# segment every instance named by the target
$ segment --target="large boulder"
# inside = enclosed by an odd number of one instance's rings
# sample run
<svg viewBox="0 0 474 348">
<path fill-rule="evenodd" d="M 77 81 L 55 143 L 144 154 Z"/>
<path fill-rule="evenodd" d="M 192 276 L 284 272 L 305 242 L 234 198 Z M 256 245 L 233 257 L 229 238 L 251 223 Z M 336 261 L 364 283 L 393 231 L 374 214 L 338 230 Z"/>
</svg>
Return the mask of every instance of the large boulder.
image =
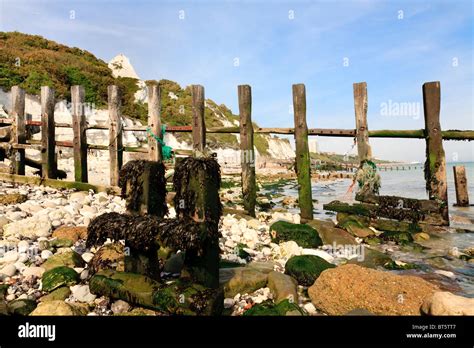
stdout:
<svg viewBox="0 0 474 348">
<path fill-rule="evenodd" d="M 322 240 L 324 244 L 328 244 L 333 245 L 333 244 L 340 245 L 358 245 L 358 244 L 354 237 L 350 233 L 343 229 L 335 227 L 334 223 L 332 221 L 316 220 L 311 220 L 306 224 L 317 230 L 318 234 Z"/>
<path fill-rule="evenodd" d="M 392 258 L 388 255 L 377 250 L 369 248 L 364 246 L 363 249 L 363 253 L 360 257 L 354 258 L 348 261 L 349 264 L 356 264 L 364 267 L 371 268 L 375 269 L 384 267 L 388 263 L 393 262 Z"/>
<path fill-rule="evenodd" d="M 357 237 L 364 238 L 371 236 L 375 234 L 369 227 L 370 221 L 368 217 L 356 215 L 352 215 L 345 213 L 338 213 L 337 216 L 338 226 L 344 229 L 353 235 Z"/>
<path fill-rule="evenodd" d="M 455 295 L 449 292 L 440 291 L 435 293 L 431 296 L 426 298 L 422 305 L 422 312 L 429 315 L 474 315 L 474 298 L 468 298 L 460 296 Z"/>
<path fill-rule="evenodd" d="M 312 303 L 320 310 L 330 315 L 341 315 L 356 309 L 363 309 L 378 315 L 421 315 L 420 308 L 425 298 L 432 295 L 438 288 L 422 279 L 414 276 L 403 276 L 349 264 L 324 271 L 308 290 Z"/>
<path fill-rule="evenodd" d="M 270 226 L 270 234 L 272 238 L 272 242 L 277 243 L 289 241 L 294 241 L 300 246 L 304 248 L 316 248 L 322 245 L 322 241 L 315 229 L 308 225 L 302 224 L 295 224 L 285 221 L 277 221 Z"/>
<path fill-rule="evenodd" d="M 266 286 L 269 272 L 265 272 L 251 267 L 241 267 L 237 268 L 220 269 L 220 278 L 221 284 L 224 283 L 225 298 L 233 297 L 237 294 L 250 293 Z"/>
<path fill-rule="evenodd" d="M 311 255 L 292 256 L 285 264 L 285 274 L 286 274 L 294 278 L 301 285 L 308 286 L 312 285 L 324 270 L 336 267 L 319 256 Z"/>
<path fill-rule="evenodd" d="M 273 299 L 277 304 L 282 301 L 287 300 L 298 303 L 297 282 L 293 278 L 280 272 L 273 271 L 268 274 L 268 286 L 273 295 Z"/>
</svg>

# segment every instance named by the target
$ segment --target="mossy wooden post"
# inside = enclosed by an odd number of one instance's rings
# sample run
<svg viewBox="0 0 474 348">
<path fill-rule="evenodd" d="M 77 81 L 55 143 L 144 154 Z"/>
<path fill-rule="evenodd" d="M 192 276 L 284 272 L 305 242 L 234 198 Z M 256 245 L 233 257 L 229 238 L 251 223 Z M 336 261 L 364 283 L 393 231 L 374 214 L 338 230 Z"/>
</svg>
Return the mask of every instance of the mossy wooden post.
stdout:
<svg viewBox="0 0 474 348">
<path fill-rule="evenodd" d="M 240 141 L 241 157 L 242 179 L 242 189 L 244 208 L 248 213 L 251 216 L 255 217 L 256 193 L 255 160 L 253 133 L 253 126 L 251 118 L 251 107 L 252 103 L 251 94 L 251 87 L 248 85 L 239 85 L 238 88 L 239 110 L 240 116 Z"/>
<path fill-rule="evenodd" d="M 83 86 L 76 85 L 71 87 L 72 113 L 73 140 L 74 160 L 74 165 L 75 181 L 84 183 L 88 182 L 87 153 L 86 121 L 86 118 L 84 110 L 85 100 L 85 90 Z"/>
<path fill-rule="evenodd" d="M 306 119 L 306 99 L 305 84 L 295 84 L 292 86 L 293 92 L 293 100 L 294 114 L 295 130 L 296 160 L 296 170 L 298 181 L 299 203 L 302 220 L 313 220 L 313 208 L 311 184 L 311 177 L 310 160 L 308 142 L 308 129 Z"/>
<path fill-rule="evenodd" d="M 358 154 L 360 164 L 361 163 L 368 160 L 371 160 L 372 156 L 371 148 L 369 144 L 369 136 L 367 118 L 368 101 L 367 92 L 367 85 L 365 81 L 360 83 L 353 83 L 354 104 L 356 125 L 356 135 Z"/>
<path fill-rule="evenodd" d="M 25 91 L 16 85 L 11 88 L 11 103 L 12 107 L 13 129 L 11 143 L 16 144 L 24 144 L 26 141 L 25 112 Z M 11 169 L 13 174 L 21 175 L 25 174 L 25 149 L 16 149 L 10 159 L 11 161 Z"/>
<path fill-rule="evenodd" d="M 457 206 L 463 207 L 464 206 L 469 206 L 469 200 L 467 186 L 466 171 L 464 166 L 454 166 L 453 168 L 454 176 Z"/>
<path fill-rule="evenodd" d="M 200 85 L 191 85 L 192 93 L 192 99 L 193 121 L 192 135 L 193 139 L 193 150 L 198 151 L 202 153 L 204 151 L 206 144 L 206 133 L 204 113 L 205 113 L 204 100 L 204 87 Z"/>
<path fill-rule="evenodd" d="M 191 219 L 198 223 L 201 230 L 201 236 L 206 237 L 200 248 L 204 251 L 200 254 L 192 250 L 186 250 L 185 263 L 185 271 L 193 281 L 212 288 L 217 288 L 219 284 L 219 254 L 218 229 L 222 208 L 219 195 L 220 181 L 220 175 L 219 166 L 216 160 L 212 158 L 200 158 L 188 157 L 178 163 L 175 169 L 174 186 L 176 193 L 174 200 L 177 216 L 184 224 Z"/>
<path fill-rule="evenodd" d="M 41 89 L 41 119 L 42 123 L 41 130 L 41 142 L 42 146 L 41 155 L 41 169 L 42 177 L 45 178 L 55 179 L 57 166 L 55 148 L 55 123 L 54 119 L 55 99 L 55 91 L 50 87 L 44 85 Z"/>
<path fill-rule="evenodd" d="M 117 85 L 112 85 L 108 87 L 108 97 L 109 119 L 110 122 L 109 127 L 109 150 L 110 172 L 110 186 L 118 186 L 119 178 L 119 172 L 123 162 L 122 128 L 121 111 L 121 93 Z"/>
<path fill-rule="evenodd" d="M 426 148 L 425 176 L 426 182 L 426 186 L 428 193 L 430 199 L 436 200 L 442 203 L 441 213 L 447 226 L 449 223 L 447 185 L 446 168 L 445 153 L 443 148 L 440 121 L 440 84 L 437 80 L 436 82 L 428 82 L 423 84 L 423 98 L 425 126 Z"/>
<path fill-rule="evenodd" d="M 160 111 L 161 106 L 160 95 L 160 89 L 157 84 L 148 85 L 148 126 L 151 133 L 161 139 L 162 139 Z M 162 161 L 162 148 L 161 143 L 154 138 L 151 134 L 148 134 L 148 155 L 150 161 Z"/>
</svg>

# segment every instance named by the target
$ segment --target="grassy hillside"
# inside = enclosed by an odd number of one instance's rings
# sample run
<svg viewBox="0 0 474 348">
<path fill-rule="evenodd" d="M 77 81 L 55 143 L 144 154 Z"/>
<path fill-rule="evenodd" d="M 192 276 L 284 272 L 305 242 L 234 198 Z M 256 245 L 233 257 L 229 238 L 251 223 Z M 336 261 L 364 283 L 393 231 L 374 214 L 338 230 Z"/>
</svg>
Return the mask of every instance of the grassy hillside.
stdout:
<svg viewBox="0 0 474 348">
<path fill-rule="evenodd" d="M 25 89 L 28 94 L 39 95 L 41 86 L 47 85 L 55 89 L 57 99 L 65 99 L 70 101 L 70 87 L 74 85 L 84 85 L 86 93 L 86 102 L 93 103 L 99 108 L 107 107 L 107 86 L 114 84 L 118 85 L 123 92 L 122 109 L 123 115 L 139 120 L 145 124 L 147 120 L 147 103 L 135 102 L 135 93 L 140 89 L 135 78 L 113 77 L 112 72 L 107 63 L 97 58 L 91 53 L 82 49 L 63 45 L 36 35 L 30 35 L 17 32 L 0 32 L 0 89 L 9 90 L 13 85 L 18 85 Z M 190 125 L 192 118 L 192 100 L 190 87 L 183 88 L 175 82 L 168 80 L 148 81 L 146 83 L 158 83 L 161 87 L 162 123 L 169 125 Z M 220 105 L 207 98 L 205 112 L 205 119 L 207 127 L 216 127 L 233 124 L 239 118 L 224 105 Z M 211 148 L 223 147 L 238 148 L 237 136 L 231 134 L 207 134 L 208 143 Z M 257 134 L 255 138 L 255 145 L 260 154 L 268 155 L 268 142 L 266 136 Z M 192 135 L 180 132 L 177 136 L 180 140 L 190 140 Z"/>
</svg>

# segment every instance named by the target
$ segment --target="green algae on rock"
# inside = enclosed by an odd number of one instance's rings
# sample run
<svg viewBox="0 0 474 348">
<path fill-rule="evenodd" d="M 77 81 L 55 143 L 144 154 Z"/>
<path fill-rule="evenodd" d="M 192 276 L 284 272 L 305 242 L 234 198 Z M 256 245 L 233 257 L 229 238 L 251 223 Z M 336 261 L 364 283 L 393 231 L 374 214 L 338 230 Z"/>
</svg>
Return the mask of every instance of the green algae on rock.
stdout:
<svg viewBox="0 0 474 348">
<path fill-rule="evenodd" d="M 42 287 L 43 291 L 49 292 L 58 288 L 62 286 L 68 286 L 76 284 L 79 280 L 79 274 L 74 270 L 68 267 L 64 266 L 60 266 L 49 270 L 44 273 L 42 277 Z"/>
<path fill-rule="evenodd" d="M 285 263 L 285 274 L 290 276 L 297 280 L 298 284 L 306 286 L 311 286 L 323 271 L 327 269 L 336 267 L 336 266 L 328 262 L 320 257 L 313 255 L 301 255 L 292 257 Z"/>
<path fill-rule="evenodd" d="M 294 241 L 300 246 L 304 248 L 317 248 L 323 244 L 321 239 L 318 234 L 317 230 L 308 225 L 302 224 L 294 224 L 289 222 L 283 221 L 277 221 L 270 226 L 270 233 L 272 238 L 272 242 L 277 243 L 288 241 Z"/>
</svg>

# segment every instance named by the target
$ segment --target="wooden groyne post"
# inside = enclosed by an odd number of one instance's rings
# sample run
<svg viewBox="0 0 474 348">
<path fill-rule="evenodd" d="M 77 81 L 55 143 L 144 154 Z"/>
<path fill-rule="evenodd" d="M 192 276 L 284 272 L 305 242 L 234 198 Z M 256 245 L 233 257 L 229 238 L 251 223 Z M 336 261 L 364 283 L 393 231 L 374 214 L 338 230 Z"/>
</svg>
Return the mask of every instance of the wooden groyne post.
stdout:
<svg viewBox="0 0 474 348">
<path fill-rule="evenodd" d="M 119 172 L 122 166 L 123 160 L 122 120 L 121 119 L 121 93 L 117 85 L 112 85 L 108 87 L 108 96 L 109 118 L 110 122 L 109 127 L 109 137 L 110 141 L 109 146 L 110 168 L 110 186 L 118 186 L 119 182 Z"/>
<path fill-rule="evenodd" d="M 148 133 L 149 161 L 162 161 L 162 147 L 160 142 L 153 137 L 155 136 L 162 140 L 161 123 L 160 110 L 161 106 L 160 93 L 160 88 L 157 84 L 148 85 L 148 126 L 150 131 L 154 136 Z"/>
<path fill-rule="evenodd" d="M 206 144 L 205 112 L 204 99 L 204 87 L 200 85 L 191 85 L 192 95 L 193 122 L 192 134 L 193 140 L 193 150 L 196 151 L 203 152 L 205 148 Z"/>
<path fill-rule="evenodd" d="M 308 145 L 308 129 L 306 119 L 306 93 L 304 84 L 295 84 L 292 86 L 293 92 L 293 99 L 294 115 L 295 131 L 294 131 L 296 150 L 296 168 L 298 182 L 299 204 L 301 212 L 301 220 L 313 220 L 313 207 L 311 185 L 311 180 L 310 157 Z"/>
<path fill-rule="evenodd" d="M 443 218 L 448 225 L 449 223 L 447 186 L 445 153 L 443 147 L 440 120 L 440 84 L 437 80 L 436 82 L 428 82 L 423 84 L 423 100 L 425 127 L 426 153 L 425 172 L 426 188 L 429 195 L 429 199 L 437 200 L 442 204 L 441 213 Z"/>
<path fill-rule="evenodd" d="M 11 88 L 12 115 L 13 119 L 13 125 L 11 141 L 14 144 L 26 144 L 25 111 L 25 91 L 16 85 Z M 13 174 L 21 175 L 25 175 L 25 149 L 19 148 L 12 152 L 11 161 L 11 166 Z"/>
<path fill-rule="evenodd" d="M 242 187 L 243 202 L 244 208 L 250 216 L 255 217 L 256 193 L 255 161 L 254 142 L 254 134 L 251 116 L 252 99 L 251 94 L 251 87 L 248 85 L 238 85 L 238 92 L 239 107 L 240 119 L 240 147 L 241 151 Z"/>
<path fill-rule="evenodd" d="M 85 96 L 85 90 L 83 86 L 76 85 L 71 87 L 72 113 L 73 141 L 75 182 L 88 182 L 87 150 L 86 125 L 86 118 L 84 110 Z"/>
<path fill-rule="evenodd" d="M 41 143 L 42 147 L 41 152 L 41 169 L 42 177 L 45 178 L 56 179 L 56 174 L 57 166 L 55 148 L 55 123 L 54 119 L 55 99 L 55 91 L 50 87 L 44 85 L 41 89 L 41 120 L 42 124 L 41 129 Z"/>
<path fill-rule="evenodd" d="M 367 160 L 371 160 L 372 156 L 372 152 L 369 143 L 369 137 L 367 117 L 368 103 L 367 90 L 367 86 L 366 82 L 362 82 L 353 84 L 354 104 L 355 113 L 356 129 L 356 137 L 359 162 L 362 163 Z"/>
<path fill-rule="evenodd" d="M 454 166 L 453 168 L 455 185 L 456 197 L 456 202 L 457 200 L 456 206 L 464 207 L 469 205 L 469 201 L 467 185 L 466 171 L 464 166 Z"/>
</svg>

